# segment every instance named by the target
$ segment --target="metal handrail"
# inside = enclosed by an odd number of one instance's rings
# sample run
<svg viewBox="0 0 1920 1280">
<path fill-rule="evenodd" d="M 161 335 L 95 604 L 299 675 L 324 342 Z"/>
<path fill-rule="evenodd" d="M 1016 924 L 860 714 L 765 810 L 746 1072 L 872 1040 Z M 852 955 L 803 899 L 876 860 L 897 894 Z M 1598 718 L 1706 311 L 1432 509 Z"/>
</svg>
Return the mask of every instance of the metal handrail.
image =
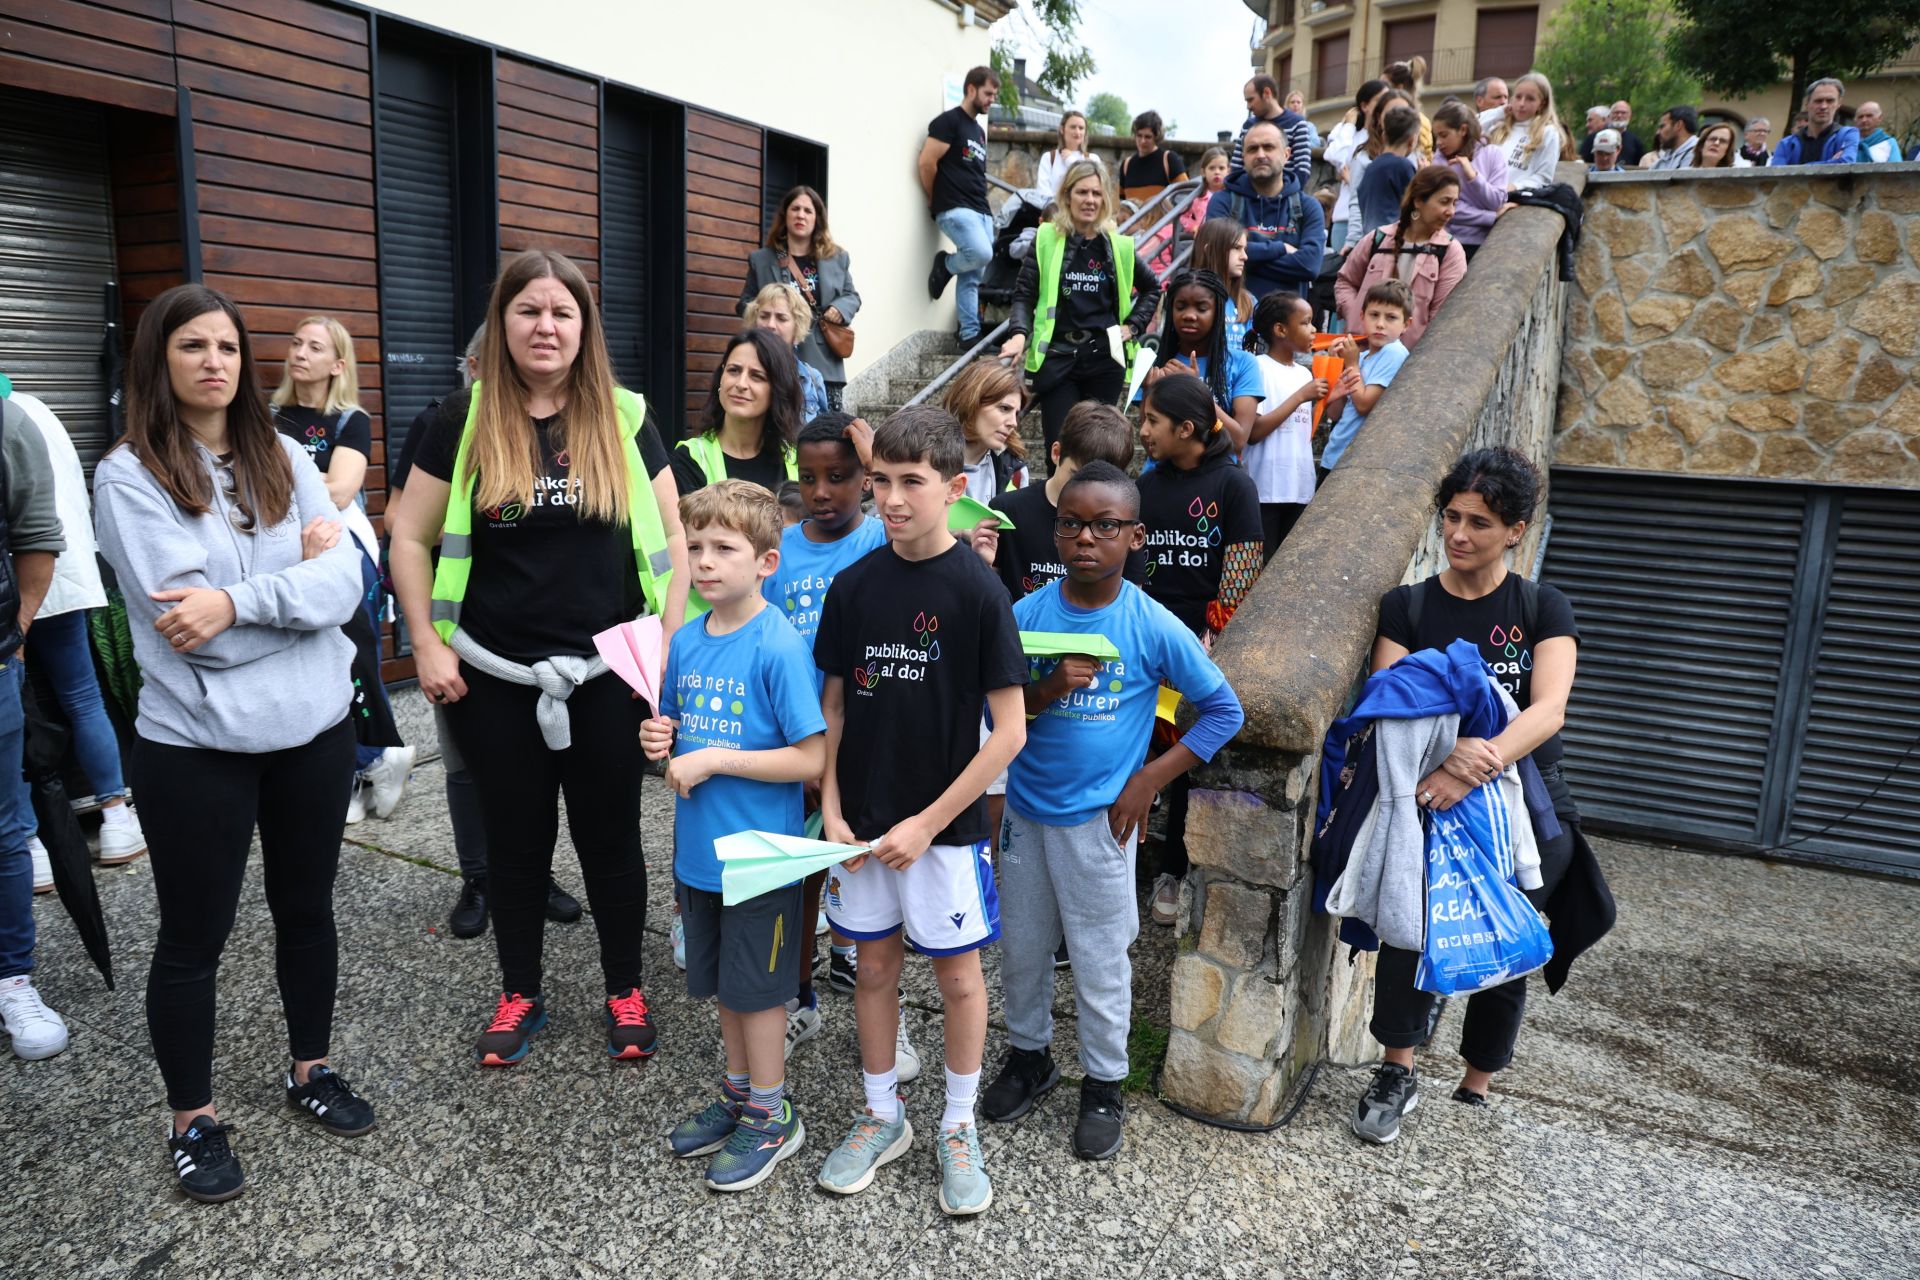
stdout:
<svg viewBox="0 0 1920 1280">
<path fill-rule="evenodd" d="M 1139 209 L 1116 229 L 1123 234 L 1156 205 L 1173 193 L 1174 202 L 1167 212 L 1143 234 L 1135 235 L 1136 240 L 1150 240 L 1192 205 L 1204 188 L 1204 179 L 1189 179 L 1169 186 L 1145 206 Z M 942 389 L 988 347 L 1011 332 L 1011 318 L 992 329 L 905 403 L 903 407 L 920 404 Z M 1190 257 L 1192 247 L 1190 243 L 1170 261 L 1166 271 L 1152 273 L 1157 284 L 1164 285 Z M 1013 191 L 1019 190 L 988 174 L 988 181 Z"/>
</svg>

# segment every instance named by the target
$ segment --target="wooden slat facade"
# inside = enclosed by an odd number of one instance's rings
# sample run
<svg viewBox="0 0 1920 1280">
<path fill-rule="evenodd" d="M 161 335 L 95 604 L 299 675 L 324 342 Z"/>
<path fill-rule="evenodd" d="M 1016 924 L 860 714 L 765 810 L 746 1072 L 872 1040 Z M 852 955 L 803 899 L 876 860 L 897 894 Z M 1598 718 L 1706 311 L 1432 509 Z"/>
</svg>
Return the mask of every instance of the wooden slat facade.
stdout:
<svg viewBox="0 0 1920 1280">
<path fill-rule="evenodd" d="M 0 0 L 0 80 L 12 87 L 109 105 L 114 226 L 125 331 L 128 339 L 146 303 L 193 272 L 240 303 L 253 333 L 256 359 L 268 389 L 278 383 L 291 327 L 309 313 L 331 313 L 353 333 L 362 398 L 373 419 L 373 451 L 366 483 L 369 510 L 378 524 L 386 502 L 373 83 L 371 14 L 314 0 Z M 572 256 L 597 285 L 601 270 L 601 81 L 501 52 L 493 59 L 494 181 L 501 252 L 546 246 Z M 748 255 L 760 240 L 764 133 L 757 125 L 687 107 L 683 189 L 684 213 L 685 334 L 680 357 L 689 414 L 703 403 L 719 349 L 740 324 L 733 312 Z M 411 675 L 411 663 L 388 664 L 389 679 Z M 183 100 L 192 106 L 185 128 L 175 117 Z M 180 138 L 190 138 L 190 166 L 178 154 Z"/>
<path fill-rule="evenodd" d="M 741 325 L 733 310 L 746 275 L 747 259 L 761 239 L 762 130 L 691 108 L 687 116 L 687 230 L 686 409 L 689 420 L 703 405 L 724 343 Z"/>
</svg>

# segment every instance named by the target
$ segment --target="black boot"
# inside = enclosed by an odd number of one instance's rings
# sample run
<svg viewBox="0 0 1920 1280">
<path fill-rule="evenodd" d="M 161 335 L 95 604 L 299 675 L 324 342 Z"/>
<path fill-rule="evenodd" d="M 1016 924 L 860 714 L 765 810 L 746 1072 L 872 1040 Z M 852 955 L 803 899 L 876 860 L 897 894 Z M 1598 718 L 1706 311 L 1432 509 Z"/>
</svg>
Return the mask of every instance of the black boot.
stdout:
<svg viewBox="0 0 1920 1280">
<path fill-rule="evenodd" d="M 953 277 L 953 273 L 946 263 L 947 252 L 941 249 L 934 257 L 928 279 L 928 291 L 931 300 L 938 300 Z"/>
<path fill-rule="evenodd" d="M 580 902 L 565 891 L 556 880 L 550 878 L 546 909 L 547 919 L 559 923 L 576 923 L 582 916 L 582 908 Z"/>
<path fill-rule="evenodd" d="M 1075 1155 L 1084 1160 L 1103 1160 L 1113 1157 L 1121 1147 L 1126 1116 L 1126 1106 L 1119 1081 L 1099 1081 L 1089 1078 L 1082 1081 L 1078 1120 L 1073 1133 L 1072 1144 Z"/>
<path fill-rule="evenodd" d="M 979 1101 L 979 1113 L 989 1120 L 998 1123 L 1011 1122 L 1024 1116 L 1059 1083 L 1060 1073 L 1048 1050 L 1026 1050 L 1010 1048 L 999 1074 Z"/>
<path fill-rule="evenodd" d="M 480 877 L 463 878 L 460 895 L 449 917 L 449 930 L 455 937 L 465 939 L 476 937 L 486 932 L 489 918 L 485 879 Z"/>
</svg>

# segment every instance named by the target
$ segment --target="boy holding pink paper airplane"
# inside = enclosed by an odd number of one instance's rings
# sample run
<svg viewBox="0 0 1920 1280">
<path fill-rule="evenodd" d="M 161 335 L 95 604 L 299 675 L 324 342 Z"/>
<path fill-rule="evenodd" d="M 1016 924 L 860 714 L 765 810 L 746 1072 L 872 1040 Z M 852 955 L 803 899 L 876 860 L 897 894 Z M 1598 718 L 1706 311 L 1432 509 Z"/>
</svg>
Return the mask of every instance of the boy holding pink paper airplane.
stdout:
<svg viewBox="0 0 1920 1280">
<path fill-rule="evenodd" d="M 799 836 L 804 826 L 802 783 L 820 776 L 826 764 L 824 728 L 808 646 L 761 595 L 761 582 L 778 567 L 782 521 L 778 502 L 770 490 L 730 478 L 681 498 L 692 583 L 711 611 L 685 624 L 673 637 L 661 683 L 659 715 L 642 723 L 641 744 L 650 760 L 672 756 L 665 778 L 675 792 L 675 886 L 686 938 L 688 992 L 695 1001 L 717 996 L 727 1067 L 718 1098 L 671 1131 L 668 1145 L 680 1157 L 711 1155 L 704 1181 L 713 1190 L 740 1191 L 757 1185 L 804 1143 L 805 1130 L 784 1090 L 786 1002 L 794 990 L 802 940 L 811 936 L 811 920 L 802 920 L 800 881 L 727 906 L 715 841 L 747 830 Z"/>
</svg>

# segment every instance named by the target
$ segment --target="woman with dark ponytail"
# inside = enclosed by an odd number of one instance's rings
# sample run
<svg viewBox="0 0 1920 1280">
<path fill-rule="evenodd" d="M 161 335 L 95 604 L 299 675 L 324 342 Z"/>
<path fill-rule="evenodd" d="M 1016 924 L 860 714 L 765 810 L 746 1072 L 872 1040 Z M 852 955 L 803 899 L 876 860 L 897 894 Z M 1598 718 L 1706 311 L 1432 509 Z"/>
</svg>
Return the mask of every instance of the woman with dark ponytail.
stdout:
<svg viewBox="0 0 1920 1280">
<path fill-rule="evenodd" d="M 1142 406 L 1141 440 L 1155 467 L 1139 476 L 1140 516 L 1146 531 L 1147 594 L 1175 614 L 1209 649 L 1262 569 L 1262 527 L 1258 491 L 1252 479 L 1234 461 L 1230 428 L 1209 385 L 1176 365 L 1154 371 L 1162 375 L 1147 388 Z M 1187 787 L 1179 780 L 1166 789 L 1168 820 L 1152 905 L 1154 921 L 1165 926 L 1174 923 L 1180 882 L 1189 868 L 1184 836 Z"/>
<path fill-rule="evenodd" d="M 1228 440 L 1227 449 L 1236 455 L 1246 447 L 1264 386 L 1252 356 L 1229 345 L 1225 318 L 1229 294 L 1226 282 L 1209 270 L 1188 270 L 1175 275 L 1167 287 L 1168 305 L 1155 368 L 1146 375 L 1149 388 L 1165 377 L 1182 374 L 1194 376 L 1207 387 L 1217 408 L 1215 416 Z"/>
</svg>

